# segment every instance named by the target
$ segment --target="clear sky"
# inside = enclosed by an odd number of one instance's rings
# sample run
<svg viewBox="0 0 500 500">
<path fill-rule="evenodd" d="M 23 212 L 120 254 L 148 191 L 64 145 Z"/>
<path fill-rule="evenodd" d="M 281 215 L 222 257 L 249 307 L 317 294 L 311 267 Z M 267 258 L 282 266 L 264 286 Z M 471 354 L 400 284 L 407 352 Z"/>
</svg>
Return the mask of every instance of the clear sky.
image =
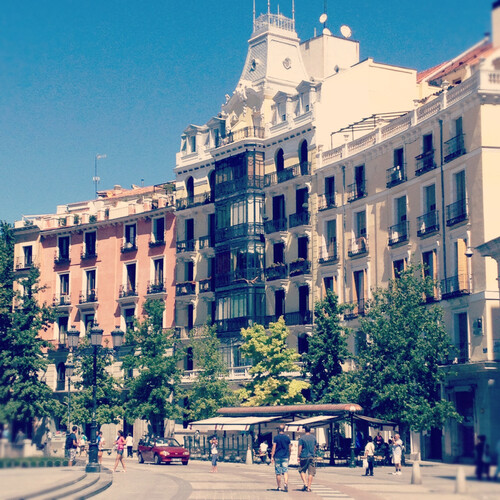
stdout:
<svg viewBox="0 0 500 500">
<path fill-rule="evenodd" d="M 252 0 L 141 0 L 16 0 L 2 3 L 0 21 L 0 219 L 12 222 L 26 215 L 56 212 L 56 205 L 94 198 L 94 156 L 105 153 L 108 157 L 99 161 L 100 190 L 115 185 L 154 184 L 173 179 L 173 169 L 182 131 L 191 123 L 202 125 L 219 111 L 226 93 L 232 93 L 241 73 L 252 28 Z M 371 0 L 328 0 L 328 27 L 337 35 L 341 24 L 348 24 L 361 47 L 361 58 L 372 57 L 377 61 L 423 70 L 455 56 L 478 41 L 490 30 L 491 1 L 482 0 Z M 324 0 L 295 0 L 297 33 L 302 40 L 313 37 L 315 28 L 321 29 L 318 19 L 323 10 Z M 291 16 L 291 0 L 281 0 L 278 7 L 286 15 Z M 257 14 L 267 11 L 267 0 L 256 0 Z M 276 12 L 279 2 L 271 0 L 271 11 Z"/>
</svg>

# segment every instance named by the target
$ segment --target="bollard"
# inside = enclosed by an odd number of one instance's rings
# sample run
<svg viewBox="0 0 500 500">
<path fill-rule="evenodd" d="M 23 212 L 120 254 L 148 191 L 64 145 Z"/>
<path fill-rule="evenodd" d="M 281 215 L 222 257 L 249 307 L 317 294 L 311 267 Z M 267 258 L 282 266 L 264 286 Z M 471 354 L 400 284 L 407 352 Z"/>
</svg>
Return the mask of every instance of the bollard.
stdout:
<svg viewBox="0 0 500 500">
<path fill-rule="evenodd" d="M 455 486 L 455 493 L 460 494 L 466 493 L 467 488 L 466 487 L 466 481 L 464 469 L 463 467 L 458 467 L 457 472 Z"/>
<path fill-rule="evenodd" d="M 249 447 L 247 448 L 246 459 L 245 464 L 250 465 L 254 464 L 253 463 L 252 454 L 251 448 Z"/>
<path fill-rule="evenodd" d="M 413 463 L 412 469 L 411 484 L 422 484 L 422 482 L 421 471 L 418 460 Z"/>
</svg>

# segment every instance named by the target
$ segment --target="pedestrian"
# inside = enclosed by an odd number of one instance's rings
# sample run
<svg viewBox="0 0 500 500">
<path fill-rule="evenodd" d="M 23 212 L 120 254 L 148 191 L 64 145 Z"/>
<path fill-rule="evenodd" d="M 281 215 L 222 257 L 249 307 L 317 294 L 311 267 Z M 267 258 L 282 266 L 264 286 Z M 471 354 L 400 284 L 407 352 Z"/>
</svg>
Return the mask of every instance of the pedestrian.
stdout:
<svg viewBox="0 0 500 500">
<path fill-rule="evenodd" d="M 105 442 L 102 431 L 99 431 L 98 434 L 97 438 L 98 452 L 98 458 L 99 464 L 102 464 L 102 460 Z"/>
<path fill-rule="evenodd" d="M 395 472 L 393 472 L 393 475 L 401 475 L 402 473 L 401 468 L 401 464 L 403 448 L 403 443 L 401 439 L 399 434 L 395 434 L 392 445 L 392 451 L 393 461 L 395 468 Z"/>
<path fill-rule="evenodd" d="M 123 437 L 123 433 L 120 429 L 118 432 L 118 436 L 115 442 L 116 449 L 117 453 L 115 461 L 113 472 L 115 472 L 117 468 L 119 462 L 121 462 L 123 469 L 125 473 L 126 469 L 123 457 L 125 444 L 126 442 L 125 438 Z"/>
<path fill-rule="evenodd" d="M 76 459 L 76 454 L 78 446 L 77 438 L 76 436 L 77 426 L 72 426 L 72 432 L 68 434 L 66 438 L 65 449 L 65 454 L 69 461 L 69 467 L 73 466 Z"/>
<path fill-rule="evenodd" d="M 484 461 L 483 461 L 486 442 L 486 435 L 479 435 L 477 442 L 475 446 L 475 463 L 476 467 L 475 472 L 477 480 L 482 480 L 482 476 L 484 471 Z"/>
<path fill-rule="evenodd" d="M 365 476 L 369 476 L 367 475 L 373 476 L 374 462 L 375 444 L 374 446 L 373 440 L 371 436 L 368 436 L 367 440 L 367 444 L 365 446 L 364 454 L 364 458 L 366 458 L 368 466 L 365 473 Z"/>
<path fill-rule="evenodd" d="M 374 444 L 377 454 L 382 454 L 381 451 L 382 449 L 383 451 L 384 442 L 384 438 L 382 437 L 380 432 L 378 432 L 377 435 L 374 440 Z"/>
<path fill-rule="evenodd" d="M 80 438 L 78 443 L 79 447 L 79 451 L 80 457 L 81 455 L 86 453 L 87 438 L 85 434 L 82 434 Z"/>
<path fill-rule="evenodd" d="M 217 465 L 218 455 L 218 443 L 217 436 L 215 435 L 211 438 L 210 442 L 211 450 L 212 473 L 217 473 L 218 471 Z"/>
<path fill-rule="evenodd" d="M 291 440 L 284 432 L 285 428 L 284 424 L 280 424 L 278 430 L 278 434 L 274 437 L 271 452 L 271 464 L 274 460 L 277 486 L 277 491 L 281 491 L 281 479 L 283 476 L 283 491 L 288 493 L 288 468 L 291 449 Z"/>
<path fill-rule="evenodd" d="M 313 479 L 316 473 L 314 460 L 317 444 L 315 437 L 310 432 L 310 426 L 304 425 L 305 434 L 299 439 L 298 448 L 298 454 L 300 461 L 299 472 L 304 484 L 302 491 L 306 491 L 310 492 Z"/>
<path fill-rule="evenodd" d="M 483 471 L 486 476 L 486 479 L 489 480 L 491 479 L 490 474 L 490 466 L 492 461 L 489 444 L 485 443 L 483 455 Z"/>
<path fill-rule="evenodd" d="M 497 480 L 500 473 L 500 438 L 497 442 L 496 447 L 497 465 L 494 478 L 495 482 Z"/>
<path fill-rule="evenodd" d="M 1 434 L 2 439 L 10 440 L 10 436 L 11 437 L 8 423 L 5 423 L 3 427 L 2 434 L 2 436 Z"/>
<path fill-rule="evenodd" d="M 128 433 L 126 440 L 127 452 L 127 457 L 129 458 L 133 458 L 133 438 L 131 433 Z"/>
</svg>

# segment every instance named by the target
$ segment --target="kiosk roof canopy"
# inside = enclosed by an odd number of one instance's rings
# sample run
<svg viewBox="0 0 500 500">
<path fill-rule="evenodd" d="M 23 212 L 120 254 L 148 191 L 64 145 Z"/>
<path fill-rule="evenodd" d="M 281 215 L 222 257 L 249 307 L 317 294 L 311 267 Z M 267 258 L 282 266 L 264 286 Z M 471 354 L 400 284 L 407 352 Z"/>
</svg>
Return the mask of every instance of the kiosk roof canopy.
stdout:
<svg viewBox="0 0 500 500">
<path fill-rule="evenodd" d="M 355 413 L 359 413 L 364 410 L 360 405 L 352 403 L 347 403 L 343 404 L 319 404 L 297 405 L 276 406 L 254 407 L 228 407 L 219 409 L 218 414 L 226 416 L 279 416 L 292 416 L 300 414 L 308 414 L 341 415 L 347 412 Z"/>
</svg>

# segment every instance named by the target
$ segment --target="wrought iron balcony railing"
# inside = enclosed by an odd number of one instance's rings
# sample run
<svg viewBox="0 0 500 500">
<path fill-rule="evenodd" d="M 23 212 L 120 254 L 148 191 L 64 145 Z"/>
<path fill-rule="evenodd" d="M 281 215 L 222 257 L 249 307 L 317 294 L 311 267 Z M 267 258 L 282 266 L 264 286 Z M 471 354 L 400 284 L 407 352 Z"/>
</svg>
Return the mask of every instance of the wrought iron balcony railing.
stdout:
<svg viewBox="0 0 500 500">
<path fill-rule="evenodd" d="M 249 316 L 243 316 L 243 317 L 220 319 L 215 321 L 216 328 L 218 333 L 236 332 L 240 332 L 241 328 L 247 328 L 255 323 L 262 324 L 263 318 L 253 318 Z"/>
<path fill-rule="evenodd" d="M 218 137 L 215 147 L 219 147 L 236 142 L 248 138 L 252 138 L 263 139 L 265 136 L 265 128 L 261 127 L 252 126 L 229 132 L 226 136 Z"/>
<path fill-rule="evenodd" d="M 417 217 L 417 234 L 419 237 L 430 234 L 439 230 L 439 214 L 437 210 L 433 210 L 421 216 Z"/>
<path fill-rule="evenodd" d="M 344 319 L 348 320 L 353 319 L 359 316 L 363 316 L 365 313 L 365 299 L 361 299 L 350 303 L 346 303 L 351 307 L 345 311 L 344 314 Z"/>
<path fill-rule="evenodd" d="M 88 292 L 84 293 L 80 293 L 79 302 L 81 304 L 90 303 L 94 303 L 98 301 L 97 292 L 93 290 L 93 291 Z"/>
<path fill-rule="evenodd" d="M 460 134 L 450 139 L 444 143 L 445 148 L 445 152 L 444 161 L 446 163 L 462 155 L 466 154 L 465 146 L 464 141 L 464 134 Z"/>
<path fill-rule="evenodd" d="M 150 248 L 159 247 L 159 246 L 163 246 L 166 244 L 165 240 L 164 235 L 155 235 L 154 237 L 150 238 L 149 245 Z"/>
<path fill-rule="evenodd" d="M 318 198 L 318 210 L 324 210 L 337 207 L 336 206 L 336 198 L 335 193 L 327 193 L 320 195 Z"/>
<path fill-rule="evenodd" d="M 266 187 L 285 182 L 289 180 L 297 177 L 301 175 L 309 175 L 311 171 L 311 162 L 303 162 L 286 168 L 282 170 L 270 173 L 265 175 L 264 186 Z"/>
<path fill-rule="evenodd" d="M 215 288 L 215 281 L 210 277 L 199 281 L 199 293 L 202 293 L 213 292 Z"/>
<path fill-rule="evenodd" d="M 286 231 L 287 229 L 287 220 L 286 218 L 283 218 L 279 219 L 273 219 L 265 221 L 264 225 L 264 229 L 266 234 L 270 234 L 275 232 Z"/>
<path fill-rule="evenodd" d="M 392 246 L 409 240 L 409 221 L 404 221 L 399 223 L 388 228 L 389 238 L 388 245 Z"/>
<path fill-rule="evenodd" d="M 86 260 L 95 259 L 97 258 L 97 254 L 96 249 L 87 249 L 89 250 L 82 251 L 81 254 L 81 260 Z"/>
<path fill-rule="evenodd" d="M 176 286 L 176 296 L 194 295 L 195 294 L 196 284 L 195 282 L 185 282 L 181 283 L 177 283 Z"/>
<path fill-rule="evenodd" d="M 202 205 L 213 203 L 214 199 L 212 192 L 208 192 L 200 194 L 176 199 L 176 210 L 182 210 Z"/>
<path fill-rule="evenodd" d="M 216 242 L 222 242 L 233 238 L 250 236 L 259 235 L 263 234 L 263 223 L 245 223 L 236 225 L 223 228 L 216 229 Z"/>
<path fill-rule="evenodd" d="M 467 199 L 462 199 L 446 206 L 446 225 L 451 226 L 460 222 L 464 221 L 468 219 L 467 203 Z"/>
<path fill-rule="evenodd" d="M 119 298 L 134 297 L 138 296 L 137 288 L 137 284 L 133 284 L 135 285 L 121 285 L 119 289 Z"/>
<path fill-rule="evenodd" d="M 284 315 L 285 323 L 290 326 L 299 325 L 306 325 L 311 324 L 312 315 L 310 310 L 301 311 L 286 313 Z"/>
<path fill-rule="evenodd" d="M 457 275 L 441 280 L 441 298 L 444 300 L 450 299 L 458 296 L 465 295 L 470 293 L 469 285 L 469 276 L 465 273 Z"/>
<path fill-rule="evenodd" d="M 208 248 L 214 247 L 214 243 L 215 237 L 211 235 L 207 235 L 205 236 L 199 237 L 198 242 L 200 251 L 201 250 Z"/>
<path fill-rule="evenodd" d="M 311 261 L 303 259 L 299 259 L 289 264 L 289 276 L 291 277 L 299 275 L 306 274 L 310 273 L 311 263 Z"/>
<path fill-rule="evenodd" d="M 289 215 L 289 227 L 292 228 L 304 225 L 309 225 L 310 221 L 310 212 L 308 211 L 303 211 Z"/>
<path fill-rule="evenodd" d="M 266 277 L 266 281 L 271 281 L 279 279 L 286 279 L 288 276 L 288 266 L 284 263 L 276 263 L 271 266 L 266 268 L 265 273 Z"/>
<path fill-rule="evenodd" d="M 137 247 L 135 239 L 133 240 L 132 240 L 125 242 L 121 248 L 121 253 L 133 252 L 137 250 Z"/>
<path fill-rule="evenodd" d="M 468 363 L 470 359 L 469 352 L 469 343 L 467 342 L 459 342 L 454 345 L 454 346 L 456 354 L 455 362 L 462 364 L 464 363 Z"/>
<path fill-rule="evenodd" d="M 56 252 L 55 256 L 54 257 L 54 264 L 57 265 L 64 265 L 69 264 L 71 260 L 69 254 L 61 254 L 60 252 Z"/>
<path fill-rule="evenodd" d="M 331 243 L 326 247 L 321 247 L 320 252 L 319 263 L 322 264 L 337 262 L 339 258 L 337 250 L 337 243 Z"/>
<path fill-rule="evenodd" d="M 431 150 L 424 152 L 420 154 L 415 157 L 416 163 L 416 168 L 415 175 L 418 176 L 423 175 L 423 174 L 436 168 L 437 166 L 434 160 L 434 156 L 435 150 L 431 148 Z"/>
<path fill-rule="evenodd" d="M 348 256 L 353 257 L 363 255 L 368 253 L 368 242 L 366 236 L 362 236 L 357 238 L 351 239 L 349 240 L 348 249 Z"/>
<path fill-rule="evenodd" d="M 29 269 L 33 266 L 33 261 L 32 259 L 28 259 L 24 257 L 19 257 L 16 259 L 15 268 L 16 270 Z"/>
<path fill-rule="evenodd" d="M 177 241 L 177 251 L 178 253 L 195 251 L 196 241 L 195 239 L 191 239 L 187 240 Z"/>
<path fill-rule="evenodd" d="M 147 287 L 147 294 L 150 295 L 150 294 L 165 293 L 166 291 L 165 282 L 163 281 L 156 281 L 152 282 L 148 282 Z"/>
<path fill-rule="evenodd" d="M 58 294 L 60 295 L 55 295 L 53 299 L 53 305 L 54 307 L 67 306 L 71 305 L 71 296 L 68 294 Z"/>
<path fill-rule="evenodd" d="M 359 182 L 348 185 L 347 192 L 348 190 L 348 202 L 352 202 L 356 200 L 360 199 L 366 196 L 367 194 L 365 186 L 365 182 L 363 181 L 364 182 Z"/>
<path fill-rule="evenodd" d="M 406 173 L 406 169 L 405 164 L 401 165 L 395 166 L 387 170 L 387 188 L 389 188 L 399 184 L 407 180 Z"/>
</svg>

